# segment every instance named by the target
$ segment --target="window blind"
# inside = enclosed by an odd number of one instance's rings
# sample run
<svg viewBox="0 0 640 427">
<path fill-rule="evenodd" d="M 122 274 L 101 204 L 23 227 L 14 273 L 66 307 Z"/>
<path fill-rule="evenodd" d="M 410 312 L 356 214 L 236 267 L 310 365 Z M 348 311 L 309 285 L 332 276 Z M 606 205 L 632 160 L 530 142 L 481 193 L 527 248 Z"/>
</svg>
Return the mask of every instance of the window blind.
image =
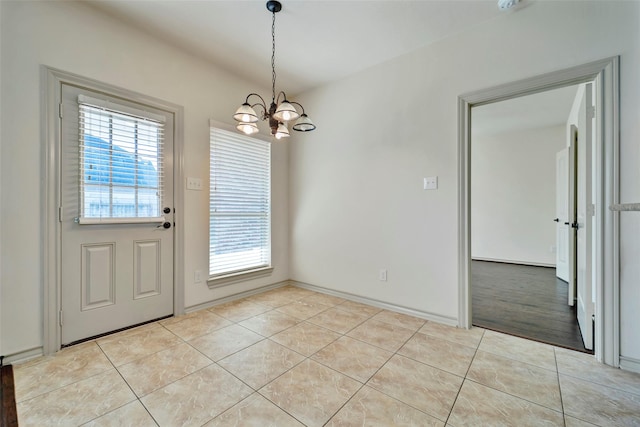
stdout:
<svg viewBox="0 0 640 427">
<path fill-rule="evenodd" d="M 209 275 L 213 277 L 270 266 L 271 260 L 270 227 L 270 143 L 212 127 L 210 131 L 210 222 Z"/>
<path fill-rule="evenodd" d="M 162 157 L 164 117 L 84 96 L 79 96 L 78 101 L 79 105 L 80 213 L 79 220 L 80 224 L 153 221 L 162 220 L 161 208 L 162 202 L 163 168 Z"/>
</svg>

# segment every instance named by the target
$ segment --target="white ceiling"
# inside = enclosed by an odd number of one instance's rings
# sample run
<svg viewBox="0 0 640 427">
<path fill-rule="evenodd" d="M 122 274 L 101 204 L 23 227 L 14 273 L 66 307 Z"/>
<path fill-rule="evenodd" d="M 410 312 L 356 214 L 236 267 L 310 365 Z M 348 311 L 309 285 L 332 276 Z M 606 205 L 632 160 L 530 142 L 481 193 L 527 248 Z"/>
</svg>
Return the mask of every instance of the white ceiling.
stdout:
<svg viewBox="0 0 640 427">
<path fill-rule="evenodd" d="M 278 78 L 277 90 L 285 90 L 291 96 L 314 87 L 345 77 L 377 64 L 419 48 L 483 22 L 518 11 L 499 11 L 496 0 L 388 0 L 350 1 L 284 0 L 282 11 L 276 14 L 276 70 Z M 271 14 L 266 8 L 266 0 L 161 0 L 86 0 L 86 4 L 130 23 L 157 37 L 214 63 L 263 87 L 271 87 Z"/>
<path fill-rule="evenodd" d="M 290 97 L 309 89 L 337 80 L 493 19 L 509 19 L 510 15 L 535 4 L 536 0 L 522 0 L 516 8 L 506 11 L 499 11 L 496 0 L 281 0 L 283 8 L 276 16 L 276 54 L 277 90 L 285 90 Z M 266 0 L 85 0 L 85 4 L 135 26 L 152 35 L 215 64 L 254 83 L 257 90 L 271 86 L 271 14 L 266 8 Z M 535 127 L 565 121 L 573 98 L 570 90 L 537 95 L 474 109 L 474 132 L 504 131 L 515 126 Z M 546 107 L 536 106 L 541 101 Z"/>
</svg>

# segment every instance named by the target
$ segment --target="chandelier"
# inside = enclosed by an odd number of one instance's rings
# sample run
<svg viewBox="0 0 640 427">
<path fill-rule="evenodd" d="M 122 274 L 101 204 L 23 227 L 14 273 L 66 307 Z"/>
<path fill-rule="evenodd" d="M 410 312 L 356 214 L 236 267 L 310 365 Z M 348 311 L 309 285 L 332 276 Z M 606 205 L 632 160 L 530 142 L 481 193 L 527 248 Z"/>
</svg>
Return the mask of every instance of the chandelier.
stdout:
<svg viewBox="0 0 640 427">
<path fill-rule="evenodd" d="M 237 129 L 245 134 L 250 135 L 258 132 L 257 122 L 260 120 L 268 120 L 272 135 L 279 139 L 291 136 L 286 125 L 290 122 L 296 121 L 291 128 L 296 131 L 304 132 L 313 131 L 316 127 L 306 114 L 302 105 L 296 102 L 287 100 L 286 94 L 281 90 L 276 97 L 275 86 L 276 82 L 275 59 L 275 14 L 281 10 L 282 6 L 279 1 L 271 0 L 266 2 L 266 7 L 272 14 L 272 55 L 271 59 L 272 75 L 272 100 L 269 108 L 262 97 L 256 93 L 251 93 L 247 96 L 245 101 L 238 109 L 232 118 L 238 122 Z M 251 105 L 249 101 L 251 97 L 256 97 L 261 100 Z M 254 107 L 261 107 L 263 111 L 260 117 L 255 110 Z M 302 114 L 297 111 L 294 104 L 301 108 Z"/>
</svg>

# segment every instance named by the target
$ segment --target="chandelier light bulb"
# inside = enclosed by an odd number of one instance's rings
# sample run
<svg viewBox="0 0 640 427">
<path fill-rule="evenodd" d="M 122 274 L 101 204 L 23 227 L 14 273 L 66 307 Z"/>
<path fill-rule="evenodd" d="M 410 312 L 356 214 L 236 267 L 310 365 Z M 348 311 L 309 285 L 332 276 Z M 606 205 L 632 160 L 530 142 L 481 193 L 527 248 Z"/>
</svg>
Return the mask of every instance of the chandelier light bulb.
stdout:
<svg viewBox="0 0 640 427">
<path fill-rule="evenodd" d="M 274 114 L 273 113 L 273 118 L 281 122 L 285 122 L 296 119 L 300 116 L 294 106 L 289 102 L 285 99 L 284 101 L 279 104 Z"/>
<path fill-rule="evenodd" d="M 258 117 L 255 111 L 248 102 L 243 103 L 237 110 L 233 117 L 237 121 L 247 123 L 254 123 L 258 121 Z"/>
<path fill-rule="evenodd" d="M 256 124 L 255 123 L 241 122 L 237 125 L 237 129 L 246 134 L 246 135 L 250 135 L 258 132 L 259 130 Z"/>
<path fill-rule="evenodd" d="M 285 124 L 281 123 L 280 123 L 275 134 L 276 139 L 280 139 L 285 138 L 290 136 L 290 134 Z"/>
</svg>

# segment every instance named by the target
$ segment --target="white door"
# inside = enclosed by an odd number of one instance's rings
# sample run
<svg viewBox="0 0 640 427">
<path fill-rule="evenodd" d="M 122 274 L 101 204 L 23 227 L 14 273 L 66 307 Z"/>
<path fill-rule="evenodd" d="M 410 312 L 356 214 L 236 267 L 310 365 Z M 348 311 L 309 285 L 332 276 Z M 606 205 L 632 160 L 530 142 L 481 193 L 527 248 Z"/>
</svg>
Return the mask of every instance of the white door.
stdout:
<svg viewBox="0 0 640 427">
<path fill-rule="evenodd" d="M 592 297 L 592 233 L 593 229 L 592 182 L 592 121 L 591 117 L 593 113 L 592 92 L 592 84 L 586 84 L 585 95 L 581 103 L 578 121 L 577 174 L 578 178 L 577 183 L 577 316 L 585 347 L 593 350 L 593 326 L 592 319 L 595 307 Z"/>
<path fill-rule="evenodd" d="M 149 107 L 69 85 L 63 85 L 61 115 L 61 224 L 61 321 L 62 345 L 173 314 L 173 201 L 172 174 L 173 122 L 172 115 Z"/>
<path fill-rule="evenodd" d="M 574 306 L 576 297 L 576 230 L 570 225 L 575 222 L 576 208 L 575 190 L 576 180 L 576 162 L 577 128 L 572 125 L 571 130 L 569 147 L 556 153 L 556 220 L 556 242 L 557 246 L 556 263 L 556 276 L 568 283 L 568 305 Z"/>
<path fill-rule="evenodd" d="M 577 128 L 571 124 L 570 144 L 568 151 L 569 179 L 568 201 L 568 219 L 564 222 L 567 227 L 568 239 L 568 256 L 569 260 L 568 281 L 568 306 L 575 306 L 577 288 L 577 266 L 576 229 L 570 226 L 576 221 L 577 202 L 576 197 L 577 174 L 576 167 L 577 133 Z"/>
<path fill-rule="evenodd" d="M 569 207 L 569 148 L 565 148 L 556 154 L 556 217 L 554 220 L 556 224 L 556 276 L 569 284 L 569 276 L 570 264 L 569 260 L 570 244 Z"/>
</svg>

